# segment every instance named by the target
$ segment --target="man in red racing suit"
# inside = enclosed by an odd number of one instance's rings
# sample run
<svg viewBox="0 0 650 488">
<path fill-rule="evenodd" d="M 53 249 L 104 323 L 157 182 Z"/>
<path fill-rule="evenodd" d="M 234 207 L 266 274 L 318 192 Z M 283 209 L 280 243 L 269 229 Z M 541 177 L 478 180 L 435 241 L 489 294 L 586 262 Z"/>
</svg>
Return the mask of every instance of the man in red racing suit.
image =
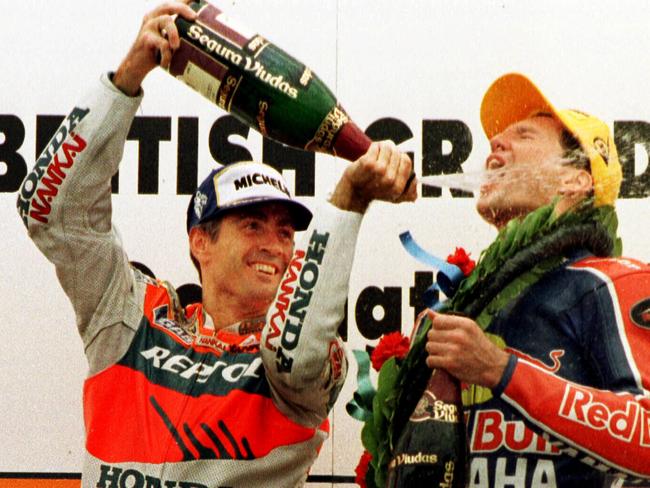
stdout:
<svg viewBox="0 0 650 488">
<path fill-rule="evenodd" d="M 84 487 L 236 488 L 301 486 L 328 432 L 327 415 L 343 383 L 347 367 L 343 345 L 336 332 L 343 317 L 356 239 L 363 214 L 371 200 L 405 201 L 415 199 L 415 184 L 404 190 L 412 165 L 391 143 L 375 143 L 360 160 L 347 167 L 332 196 L 306 229 L 303 242 L 293 247 L 294 230 L 305 230 L 312 214 L 291 197 L 279 172 L 258 163 L 235 164 L 210 174 L 193 197 L 187 212 L 191 254 L 200 267 L 204 301 L 183 309 L 171 284 L 151 279 L 131 267 L 111 220 L 111 178 L 118 168 L 128 130 L 142 97 L 140 82 L 156 64 L 156 53 L 161 50 L 163 66 L 178 37 L 170 15 L 194 15 L 182 2 L 158 7 L 146 18 L 135 44 L 113 77 L 106 75 L 65 119 L 21 187 L 17 209 L 37 246 L 55 266 L 58 278 L 73 305 L 90 370 L 84 386 L 84 416 L 87 439 L 82 481 Z"/>
</svg>

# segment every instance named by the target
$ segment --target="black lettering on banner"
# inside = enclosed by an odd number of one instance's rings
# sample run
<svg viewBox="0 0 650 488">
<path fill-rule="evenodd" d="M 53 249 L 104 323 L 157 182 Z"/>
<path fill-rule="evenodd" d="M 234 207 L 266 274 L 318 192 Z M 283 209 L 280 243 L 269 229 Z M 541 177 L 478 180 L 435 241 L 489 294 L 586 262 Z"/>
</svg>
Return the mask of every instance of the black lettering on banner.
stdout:
<svg viewBox="0 0 650 488">
<path fill-rule="evenodd" d="M 415 282 L 414 286 L 409 288 L 409 305 L 414 308 L 414 322 L 416 321 L 417 317 L 426 307 L 422 297 L 424 293 L 433 283 L 433 272 L 427 272 L 415 271 Z"/>
<path fill-rule="evenodd" d="M 177 179 L 176 190 L 178 195 L 190 195 L 195 191 L 198 181 L 198 147 L 199 119 L 195 117 L 179 117 L 178 122 L 177 168 Z"/>
<path fill-rule="evenodd" d="M 401 297 L 402 291 L 401 287 L 386 287 L 383 289 L 373 286 L 365 288 L 360 294 L 355 307 L 355 317 L 359 331 L 366 339 L 377 339 L 382 335 L 390 332 L 401 331 L 401 317 L 402 313 L 401 302 Z M 383 311 L 383 317 L 377 320 L 373 314 L 375 307 L 380 307 Z"/>
<path fill-rule="evenodd" d="M 25 135 L 25 128 L 19 117 L 11 114 L 0 114 L 0 132 L 4 137 L 0 144 L 0 162 L 7 166 L 2 170 L 0 163 L 0 192 L 5 192 L 10 193 L 18 190 L 21 183 L 27 174 L 27 166 L 25 160 L 18 152 L 24 141 Z"/>
<path fill-rule="evenodd" d="M 35 150 L 35 154 L 37 158 L 43 151 L 52 137 L 54 136 L 57 130 L 64 120 L 66 116 L 58 115 L 38 115 L 36 119 L 36 138 L 35 142 L 36 146 Z"/>
<path fill-rule="evenodd" d="M 267 138 L 263 138 L 263 161 L 267 164 L 273 167 L 281 173 L 285 170 L 291 170 L 295 171 L 294 192 L 296 196 L 315 196 L 315 154 L 312 152 L 305 151 L 288 146 Z"/>
<path fill-rule="evenodd" d="M 644 198 L 650 195 L 650 163 L 642 174 L 636 174 L 635 145 L 641 145 L 650 158 L 650 123 L 642 121 L 618 121 L 614 123 L 615 144 L 619 155 L 619 159 L 622 167 L 623 179 L 621 186 L 620 197 L 625 198 Z"/>
<path fill-rule="evenodd" d="M 473 143 L 470 129 L 465 123 L 459 120 L 422 120 L 422 176 L 446 174 L 462 173 L 461 164 L 466 161 L 471 152 Z M 424 186 L 422 190 L 422 197 L 441 197 L 441 190 L 437 188 Z M 453 197 L 472 197 L 471 193 L 463 191 L 452 189 L 451 193 Z M 443 144 L 446 140 L 451 144 L 451 150 L 447 155 L 443 151 Z"/>
<path fill-rule="evenodd" d="M 157 194 L 159 187 L 159 176 L 160 142 L 171 140 L 171 117 L 135 117 L 128 134 L 127 140 L 135 140 L 139 142 L 138 155 L 138 194 Z M 114 176 L 112 182 L 113 193 L 117 193 L 119 189 L 118 171 Z"/>
<path fill-rule="evenodd" d="M 209 135 L 209 147 L 210 153 L 214 160 L 222 164 L 229 164 L 242 161 L 249 161 L 253 160 L 251 153 L 244 147 L 230 142 L 229 137 L 233 135 L 238 135 L 246 139 L 250 130 L 248 126 L 232 115 L 227 115 L 217 119 L 212 126 Z"/>
</svg>

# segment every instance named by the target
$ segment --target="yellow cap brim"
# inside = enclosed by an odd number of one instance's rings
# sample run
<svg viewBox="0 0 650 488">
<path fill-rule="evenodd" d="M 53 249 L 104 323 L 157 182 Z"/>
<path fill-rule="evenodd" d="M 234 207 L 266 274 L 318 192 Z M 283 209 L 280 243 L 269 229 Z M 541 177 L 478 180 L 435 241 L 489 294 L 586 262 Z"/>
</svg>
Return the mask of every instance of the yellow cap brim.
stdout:
<svg viewBox="0 0 650 488">
<path fill-rule="evenodd" d="M 499 78 L 491 85 L 484 96 L 481 106 L 481 122 L 488 139 L 491 139 L 511 125 L 525 119 L 538 112 L 549 112 L 559 119 L 557 112 L 536 86 L 526 77 L 517 73 L 510 73 Z"/>
<path fill-rule="evenodd" d="M 483 98 L 480 115 L 482 126 L 487 137 L 491 139 L 511 125 L 541 112 L 550 114 L 577 138 L 590 161 L 591 171 L 594 182 L 595 205 L 613 204 L 618 195 L 622 178 L 622 172 L 615 145 L 608 127 L 597 118 L 574 110 L 556 110 L 532 81 L 518 73 L 509 73 L 497 79 L 488 89 Z"/>
</svg>

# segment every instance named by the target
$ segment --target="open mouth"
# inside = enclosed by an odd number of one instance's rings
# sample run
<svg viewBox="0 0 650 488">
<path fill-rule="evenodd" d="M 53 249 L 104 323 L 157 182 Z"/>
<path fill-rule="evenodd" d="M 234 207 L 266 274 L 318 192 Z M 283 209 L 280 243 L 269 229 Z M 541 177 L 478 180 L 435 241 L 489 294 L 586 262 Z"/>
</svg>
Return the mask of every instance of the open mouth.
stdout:
<svg viewBox="0 0 650 488">
<path fill-rule="evenodd" d="M 278 269 L 273 265 L 266 263 L 259 263 L 257 262 L 252 264 L 253 269 L 258 272 L 268 276 L 273 276 L 277 274 L 278 273 Z"/>
<path fill-rule="evenodd" d="M 480 194 L 484 195 L 493 190 L 500 183 L 505 183 L 508 171 L 502 168 L 497 168 L 499 169 L 487 170 L 484 176 L 483 182 L 480 187 Z"/>
</svg>

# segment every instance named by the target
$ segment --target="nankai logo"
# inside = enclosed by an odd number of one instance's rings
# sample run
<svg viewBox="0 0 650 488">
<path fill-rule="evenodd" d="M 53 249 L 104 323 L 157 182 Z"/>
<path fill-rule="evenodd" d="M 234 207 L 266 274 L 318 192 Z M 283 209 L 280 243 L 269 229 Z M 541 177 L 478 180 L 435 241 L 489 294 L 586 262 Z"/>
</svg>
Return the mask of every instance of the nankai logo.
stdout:
<svg viewBox="0 0 650 488">
<path fill-rule="evenodd" d="M 48 223 L 48 217 L 51 212 L 51 204 L 53 200 L 58 194 L 58 190 L 65 179 L 67 175 L 67 170 L 71 168 L 77 155 L 83 151 L 87 145 L 85 140 L 80 136 L 70 133 L 75 143 L 63 142 L 62 149 L 65 158 L 61 160 L 58 153 L 54 155 L 53 162 L 49 164 L 39 184 L 39 188 L 36 191 L 36 195 L 31 202 L 31 209 L 29 216 L 43 223 Z"/>
<path fill-rule="evenodd" d="M 638 403 L 633 400 L 627 401 L 621 406 L 622 398 L 617 398 L 616 406 L 597 401 L 593 392 L 587 389 L 572 385 L 567 385 L 559 412 L 560 417 L 596 430 L 606 430 L 611 436 L 629 443 L 636 437 L 642 446 L 650 446 L 650 412 L 642 408 Z M 638 430 L 642 431 L 637 435 Z"/>
<path fill-rule="evenodd" d="M 630 312 L 630 316 L 634 324 L 640 327 L 646 328 L 650 328 L 650 298 L 646 298 L 633 306 Z"/>
<path fill-rule="evenodd" d="M 275 310 L 271 316 L 269 322 L 269 326 L 270 330 L 267 332 L 265 345 L 268 350 L 276 351 L 277 347 L 271 343 L 281 335 L 281 326 L 286 319 L 286 314 L 290 304 L 290 296 L 294 293 L 295 289 L 294 283 L 298 280 L 298 274 L 302 268 L 302 261 L 305 255 L 304 250 L 296 250 L 293 258 L 288 266 L 285 277 L 279 286 L 280 292 L 275 301 L 274 306 Z"/>
<path fill-rule="evenodd" d="M 83 109 L 75 107 L 62 124 L 38 159 L 31 173 L 26 176 L 21 188 L 17 203 L 19 211 L 25 225 L 28 225 L 28 216 L 42 223 L 48 223 L 48 217 L 51 212 L 51 203 L 58 193 L 60 187 L 67 175 L 67 170 L 71 168 L 77 155 L 86 148 L 86 141 L 80 136 L 74 133 L 74 129 L 89 112 L 89 109 Z M 58 152 L 61 148 L 63 152 L 62 159 Z"/>
<path fill-rule="evenodd" d="M 303 323 L 308 312 L 312 297 L 314 288 L 319 280 L 320 266 L 323 260 L 329 236 L 329 233 L 320 234 L 316 229 L 312 234 L 298 281 L 298 286 L 295 290 L 288 312 L 288 317 L 284 324 L 280 341 L 281 347 L 277 348 L 276 357 L 278 372 L 291 372 L 293 363 L 292 353 L 285 354 L 296 349 L 301 335 Z"/>
</svg>

